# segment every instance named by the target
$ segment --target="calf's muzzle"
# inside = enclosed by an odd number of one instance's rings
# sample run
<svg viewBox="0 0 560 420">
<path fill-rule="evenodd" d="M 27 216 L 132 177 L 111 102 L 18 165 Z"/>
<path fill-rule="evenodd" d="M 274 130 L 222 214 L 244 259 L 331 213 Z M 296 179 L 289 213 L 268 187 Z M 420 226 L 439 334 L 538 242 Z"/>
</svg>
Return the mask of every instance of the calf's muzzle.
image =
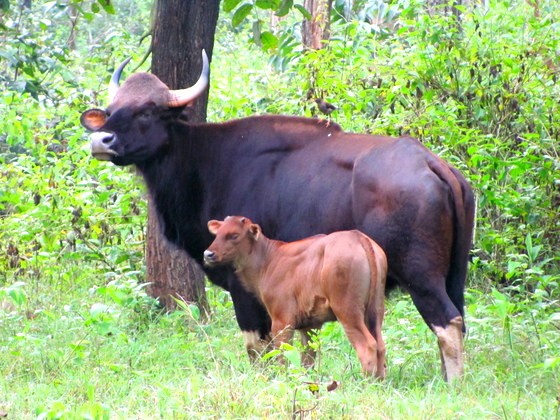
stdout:
<svg viewBox="0 0 560 420">
<path fill-rule="evenodd" d="M 216 264 L 216 253 L 208 249 L 204 251 L 204 264 L 208 266 L 212 266 L 212 265 Z"/>
</svg>

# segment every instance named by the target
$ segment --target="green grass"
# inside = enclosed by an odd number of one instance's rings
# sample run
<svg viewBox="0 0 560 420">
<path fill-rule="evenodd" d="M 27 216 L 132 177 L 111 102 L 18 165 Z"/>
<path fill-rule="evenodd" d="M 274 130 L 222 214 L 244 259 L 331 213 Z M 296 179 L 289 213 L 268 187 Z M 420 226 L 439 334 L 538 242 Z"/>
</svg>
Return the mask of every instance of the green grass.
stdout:
<svg viewBox="0 0 560 420">
<path fill-rule="evenodd" d="M 282 366 L 273 361 L 257 366 L 251 366 L 245 354 L 228 294 L 211 286 L 208 291 L 214 312 L 208 323 L 197 321 L 188 308 L 168 314 L 158 312 L 134 281 L 121 277 L 106 285 L 103 276 L 96 277 L 97 287 L 87 283 L 95 278 L 73 270 L 74 277 L 82 280 L 65 291 L 36 279 L 20 287 L 3 287 L 3 309 L 0 313 L 0 409 L 12 418 L 120 418 L 326 418 L 457 418 L 558 419 L 560 325 L 553 308 L 537 302 L 514 303 L 498 292 L 484 294 L 470 289 L 467 296 L 469 331 L 466 343 L 466 376 L 458 383 L 449 386 L 440 378 L 436 339 L 424 324 L 407 296 L 397 294 L 388 301 L 384 332 L 388 353 L 388 377 L 383 382 L 362 378 L 357 358 L 337 323 L 327 324 L 316 339 L 321 353 L 315 370 L 306 370 L 300 366 L 294 349 L 285 350 L 288 365 Z M 330 393 L 326 387 L 336 380 L 340 385 Z"/>
</svg>

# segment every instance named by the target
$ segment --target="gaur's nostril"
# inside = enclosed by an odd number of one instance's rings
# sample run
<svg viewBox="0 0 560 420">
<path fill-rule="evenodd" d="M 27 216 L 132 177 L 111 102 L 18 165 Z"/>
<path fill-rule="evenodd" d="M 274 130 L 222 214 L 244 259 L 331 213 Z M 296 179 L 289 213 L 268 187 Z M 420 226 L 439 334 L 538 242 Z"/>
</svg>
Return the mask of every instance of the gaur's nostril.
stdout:
<svg viewBox="0 0 560 420">
<path fill-rule="evenodd" d="M 108 145 L 110 145 L 114 140 L 114 134 L 109 134 L 111 135 L 108 135 L 101 140 L 103 144 Z"/>
</svg>

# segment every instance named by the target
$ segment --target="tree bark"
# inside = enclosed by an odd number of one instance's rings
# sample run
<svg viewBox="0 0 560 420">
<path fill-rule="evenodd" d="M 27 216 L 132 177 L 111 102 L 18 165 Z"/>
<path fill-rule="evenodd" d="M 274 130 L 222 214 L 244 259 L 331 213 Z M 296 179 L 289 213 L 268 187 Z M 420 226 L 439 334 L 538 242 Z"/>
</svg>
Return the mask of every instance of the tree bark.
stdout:
<svg viewBox="0 0 560 420">
<path fill-rule="evenodd" d="M 323 48 L 324 42 L 330 38 L 330 14 L 332 6 L 332 0 L 304 0 L 304 6 L 311 15 L 312 19 L 303 21 L 302 36 L 303 44 L 308 48 L 317 50 Z"/>
<path fill-rule="evenodd" d="M 202 66 L 201 49 L 205 49 L 208 56 L 211 60 L 219 8 L 219 0 L 157 0 L 152 37 L 152 72 L 172 89 L 188 87 L 195 83 L 199 76 Z M 204 274 L 196 262 L 183 251 L 168 243 L 161 232 L 155 212 L 150 203 L 149 209 L 146 254 L 147 275 L 150 286 L 147 291 L 169 309 L 175 308 L 176 303 L 173 298 L 197 303 L 202 313 L 207 313 L 207 304 L 204 286 Z M 196 102 L 193 112 L 189 113 L 189 121 L 206 121 L 208 90 Z"/>
<path fill-rule="evenodd" d="M 147 290 L 150 295 L 158 298 L 161 305 L 168 309 L 176 308 L 176 299 L 190 303 L 196 303 L 202 314 L 207 314 L 208 308 L 204 286 L 204 273 L 196 263 L 183 251 L 175 247 L 166 240 L 161 231 L 152 201 L 148 199 L 149 205 L 146 250 L 147 277 L 150 284 Z"/>
<path fill-rule="evenodd" d="M 70 50 L 74 51 L 76 48 L 77 26 L 79 15 L 77 8 L 73 5 L 68 6 L 68 11 L 70 22 L 70 32 L 67 44 Z"/>
<path fill-rule="evenodd" d="M 205 49 L 208 56 L 211 60 L 212 54 L 220 0 L 157 0 L 155 19 L 152 40 L 152 72 L 172 89 L 188 87 L 195 83 L 199 76 L 202 65 L 201 50 Z M 194 119 L 198 121 L 206 121 L 208 91 L 197 100 L 194 109 Z"/>
<path fill-rule="evenodd" d="M 467 5 L 469 0 L 455 0 L 451 3 L 446 0 L 427 0 L 426 3 L 426 7 L 430 15 L 435 16 L 439 14 L 448 15 L 453 15 L 456 19 L 456 21 L 460 24 L 462 18 L 462 14 L 460 9 L 456 6 Z"/>
</svg>

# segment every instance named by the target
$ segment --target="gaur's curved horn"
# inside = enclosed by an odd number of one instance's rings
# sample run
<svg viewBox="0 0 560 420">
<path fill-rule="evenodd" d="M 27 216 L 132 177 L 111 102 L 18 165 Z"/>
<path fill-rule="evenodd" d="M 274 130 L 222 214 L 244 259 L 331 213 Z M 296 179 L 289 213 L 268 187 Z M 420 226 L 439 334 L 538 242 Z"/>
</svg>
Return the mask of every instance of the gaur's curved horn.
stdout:
<svg viewBox="0 0 560 420">
<path fill-rule="evenodd" d="M 209 66 L 208 58 L 204 49 L 203 48 L 202 55 L 203 67 L 198 81 L 192 86 L 186 89 L 174 90 L 169 90 L 169 97 L 167 105 L 170 107 L 177 107 L 184 106 L 196 99 L 208 86 Z"/>
<path fill-rule="evenodd" d="M 112 103 L 117 92 L 119 88 L 119 82 L 121 74 L 125 66 L 128 64 L 132 57 L 129 57 L 120 64 L 115 71 L 112 76 L 109 86 L 109 102 Z"/>
</svg>

